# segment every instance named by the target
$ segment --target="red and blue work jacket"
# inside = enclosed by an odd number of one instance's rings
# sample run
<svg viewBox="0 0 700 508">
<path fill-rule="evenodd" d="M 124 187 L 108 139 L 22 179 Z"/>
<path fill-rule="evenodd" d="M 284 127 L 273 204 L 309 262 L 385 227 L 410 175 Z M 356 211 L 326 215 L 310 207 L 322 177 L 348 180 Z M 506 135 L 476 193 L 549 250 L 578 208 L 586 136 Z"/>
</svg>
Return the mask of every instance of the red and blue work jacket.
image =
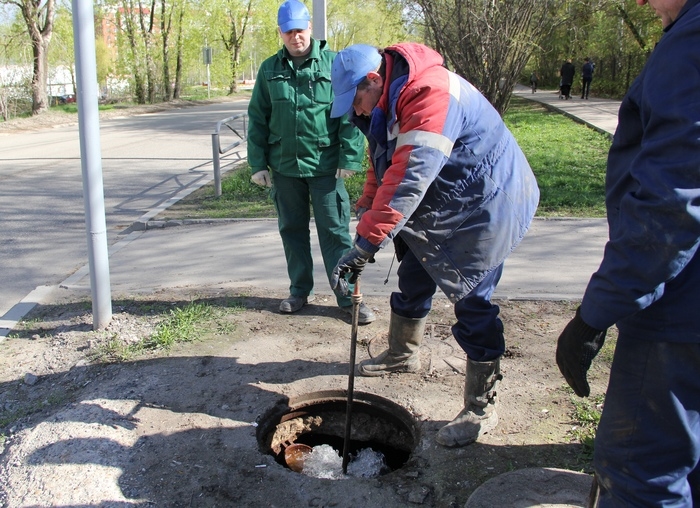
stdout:
<svg viewBox="0 0 700 508">
<path fill-rule="evenodd" d="M 535 177 L 524 155 L 498 113 L 479 91 L 464 79 L 444 67 L 442 57 L 432 49 L 419 44 L 407 43 L 388 47 L 384 54 L 386 69 L 383 94 L 369 117 L 351 116 L 351 120 L 368 137 L 371 167 L 358 207 L 367 208 L 358 224 L 356 245 L 373 254 L 399 234 L 444 293 L 454 302 L 463 298 L 492 270 L 502 264 L 526 233 L 537 208 L 539 192 Z"/>
</svg>

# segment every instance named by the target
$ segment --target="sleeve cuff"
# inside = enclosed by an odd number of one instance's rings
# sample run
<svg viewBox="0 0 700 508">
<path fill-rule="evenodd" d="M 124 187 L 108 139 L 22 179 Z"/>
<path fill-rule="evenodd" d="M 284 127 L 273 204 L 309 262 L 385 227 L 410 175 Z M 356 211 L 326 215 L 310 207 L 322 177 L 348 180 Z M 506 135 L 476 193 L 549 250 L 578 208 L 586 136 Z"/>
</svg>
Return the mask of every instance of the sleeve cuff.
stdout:
<svg viewBox="0 0 700 508">
<path fill-rule="evenodd" d="M 361 236 L 357 235 L 355 240 L 355 244 L 357 248 L 370 254 L 375 254 L 380 248 L 372 244 L 367 240 Z"/>
</svg>

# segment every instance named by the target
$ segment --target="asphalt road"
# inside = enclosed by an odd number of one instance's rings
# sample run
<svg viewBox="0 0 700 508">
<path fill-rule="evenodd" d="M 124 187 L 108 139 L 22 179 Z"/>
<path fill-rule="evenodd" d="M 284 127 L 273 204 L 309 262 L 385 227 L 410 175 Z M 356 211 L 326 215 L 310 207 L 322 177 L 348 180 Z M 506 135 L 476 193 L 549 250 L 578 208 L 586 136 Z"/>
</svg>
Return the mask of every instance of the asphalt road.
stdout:
<svg viewBox="0 0 700 508">
<path fill-rule="evenodd" d="M 87 262 L 87 240 L 80 156 L 79 128 L 76 124 L 37 131 L 0 134 L 0 285 L 0 317 L 37 287 L 56 285 Z M 112 244 L 118 241 L 122 232 L 146 212 L 160 205 L 176 193 L 190 187 L 195 188 L 213 177 L 211 135 L 219 121 L 247 110 L 247 100 L 238 101 L 203 105 L 101 121 L 100 136 L 108 242 Z"/>
</svg>

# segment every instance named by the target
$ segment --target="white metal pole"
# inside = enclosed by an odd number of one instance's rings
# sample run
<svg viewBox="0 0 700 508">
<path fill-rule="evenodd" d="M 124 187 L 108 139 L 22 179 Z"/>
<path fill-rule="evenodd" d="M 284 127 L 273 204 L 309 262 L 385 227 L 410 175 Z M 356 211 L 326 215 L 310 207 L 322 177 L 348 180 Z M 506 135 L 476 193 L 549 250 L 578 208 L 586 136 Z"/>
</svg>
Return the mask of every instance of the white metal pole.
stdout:
<svg viewBox="0 0 700 508">
<path fill-rule="evenodd" d="M 72 0 L 74 42 L 77 82 L 76 101 L 78 108 L 82 176 L 86 221 L 93 318 L 93 329 L 97 330 L 105 327 L 111 321 L 112 315 L 111 293 L 102 172 L 98 101 L 98 96 L 93 5 L 91 0 Z"/>
<path fill-rule="evenodd" d="M 315 40 L 326 40 L 327 36 L 326 32 L 327 30 L 326 0 L 313 0 L 312 9 L 313 7 L 313 24 L 312 34 Z"/>
</svg>

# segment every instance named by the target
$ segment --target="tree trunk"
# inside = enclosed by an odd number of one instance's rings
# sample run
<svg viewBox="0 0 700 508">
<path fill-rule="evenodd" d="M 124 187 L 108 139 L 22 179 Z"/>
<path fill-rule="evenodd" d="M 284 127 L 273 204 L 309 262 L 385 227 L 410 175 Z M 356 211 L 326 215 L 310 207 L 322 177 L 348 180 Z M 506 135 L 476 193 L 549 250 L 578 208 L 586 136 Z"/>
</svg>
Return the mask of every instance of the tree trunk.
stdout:
<svg viewBox="0 0 700 508">
<path fill-rule="evenodd" d="M 48 41 L 43 40 L 37 42 L 33 49 L 33 72 L 31 84 L 32 96 L 32 115 L 37 115 L 49 109 L 50 105 L 48 101 L 47 86 L 48 71 L 47 52 L 46 47 Z"/>
<path fill-rule="evenodd" d="M 243 9 L 239 10 L 235 9 L 230 9 L 228 13 L 230 23 L 228 37 L 225 37 L 222 33 L 222 41 L 229 55 L 230 70 L 231 74 L 228 95 L 238 92 L 237 79 L 238 72 L 240 65 L 240 54 L 248 22 L 250 20 L 252 9 L 252 0 L 248 0 L 247 6 Z"/>
<path fill-rule="evenodd" d="M 164 93 L 164 100 L 169 102 L 172 98 L 172 87 L 170 75 L 169 60 L 169 38 L 171 29 L 172 11 L 168 12 L 166 8 L 166 0 L 161 0 L 161 27 L 162 47 L 163 69 Z"/>
<path fill-rule="evenodd" d="M 47 0 L 46 3 L 35 2 L 31 0 L 22 0 L 19 5 L 31 41 L 33 60 L 33 71 L 31 83 L 32 97 L 32 115 L 37 115 L 47 110 L 50 106 L 47 93 L 48 61 L 47 50 L 52 37 L 55 14 L 55 0 Z"/>
<path fill-rule="evenodd" d="M 239 67 L 239 57 L 238 55 L 239 51 L 237 47 L 230 55 L 231 83 L 230 81 L 228 96 L 238 92 L 237 80 L 237 76 Z"/>
<path fill-rule="evenodd" d="M 154 18 L 155 0 L 151 0 L 150 10 L 146 9 L 139 3 L 139 18 L 141 34 L 143 41 L 145 57 L 146 80 L 147 88 L 147 101 L 152 104 L 156 102 L 156 93 L 157 87 L 156 68 L 152 53 Z M 146 14 L 148 14 L 148 22 L 146 25 Z"/>
<path fill-rule="evenodd" d="M 177 47 L 176 64 L 176 76 L 173 96 L 175 100 L 180 98 L 182 84 L 183 58 L 184 39 L 183 32 L 184 7 L 181 7 L 179 16 L 177 42 L 176 47 Z"/>
<path fill-rule="evenodd" d="M 124 0 L 123 24 L 131 54 L 131 62 L 132 76 L 134 85 L 133 94 L 135 101 L 139 104 L 146 104 L 146 92 L 142 70 L 141 58 L 141 53 L 138 48 L 135 30 L 135 24 L 134 17 L 136 9 L 130 0 Z"/>
</svg>

